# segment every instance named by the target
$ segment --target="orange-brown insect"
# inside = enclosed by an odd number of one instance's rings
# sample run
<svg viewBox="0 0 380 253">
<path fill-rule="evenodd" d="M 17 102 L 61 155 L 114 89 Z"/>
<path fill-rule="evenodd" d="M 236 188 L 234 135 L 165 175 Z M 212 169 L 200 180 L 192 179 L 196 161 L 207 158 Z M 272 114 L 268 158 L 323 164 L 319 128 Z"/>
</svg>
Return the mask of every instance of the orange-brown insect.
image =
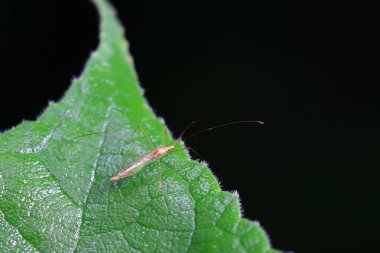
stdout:
<svg viewBox="0 0 380 253">
<path fill-rule="evenodd" d="M 119 172 L 114 176 L 111 179 L 111 181 L 116 181 L 123 178 L 126 178 L 135 174 L 141 170 L 146 164 L 152 161 L 157 159 L 166 154 L 170 151 L 176 147 L 172 145 L 170 146 L 157 148 L 151 153 L 144 157 L 138 161 L 128 166 L 124 169 Z"/>
</svg>

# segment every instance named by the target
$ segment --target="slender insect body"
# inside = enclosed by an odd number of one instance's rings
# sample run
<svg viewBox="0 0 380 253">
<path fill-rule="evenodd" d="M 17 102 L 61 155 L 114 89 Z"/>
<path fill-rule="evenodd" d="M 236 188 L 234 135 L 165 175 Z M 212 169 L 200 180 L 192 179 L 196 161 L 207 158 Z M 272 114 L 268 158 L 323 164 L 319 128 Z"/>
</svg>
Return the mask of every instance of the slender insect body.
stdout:
<svg viewBox="0 0 380 253">
<path fill-rule="evenodd" d="M 151 153 L 147 155 L 138 161 L 120 171 L 119 173 L 111 178 L 111 181 L 115 181 L 119 180 L 123 178 L 126 178 L 135 174 L 141 170 L 146 164 L 152 161 L 161 157 L 166 154 L 170 151 L 176 147 L 172 145 L 170 146 L 157 148 Z"/>
</svg>

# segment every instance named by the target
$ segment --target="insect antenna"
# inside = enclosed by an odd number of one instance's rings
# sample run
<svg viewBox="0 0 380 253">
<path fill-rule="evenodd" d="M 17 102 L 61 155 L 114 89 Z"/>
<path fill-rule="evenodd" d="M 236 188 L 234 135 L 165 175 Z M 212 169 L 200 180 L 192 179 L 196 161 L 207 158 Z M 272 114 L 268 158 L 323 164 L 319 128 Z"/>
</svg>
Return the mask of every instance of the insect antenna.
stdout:
<svg viewBox="0 0 380 253">
<path fill-rule="evenodd" d="M 219 125 L 212 127 L 196 132 L 192 134 L 191 134 L 183 139 L 182 140 L 184 141 L 191 137 L 193 137 L 205 132 L 215 129 L 219 128 L 236 124 L 245 123 L 255 123 L 263 125 L 264 123 L 261 121 L 234 121 L 236 122 L 232 122 Z"/>
<path fill-rule="evenodd" d="M 195 124 L 195 121 L 193 121 L 185 128 L 177 139 L 177 141 L 181 140 L 181 139 L 184 134 L 189 128 Z"/>
</svg>

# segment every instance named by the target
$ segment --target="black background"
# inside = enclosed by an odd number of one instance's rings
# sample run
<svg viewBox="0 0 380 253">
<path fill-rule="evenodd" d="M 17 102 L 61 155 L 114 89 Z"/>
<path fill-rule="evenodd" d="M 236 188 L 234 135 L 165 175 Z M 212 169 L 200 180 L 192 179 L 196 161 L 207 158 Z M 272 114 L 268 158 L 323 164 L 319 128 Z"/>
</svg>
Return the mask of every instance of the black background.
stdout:
<svg viewBox="0 0 380 253">
<path fill-rule="evenodd" d="M 113 0 L 125 28 L 140 80 L 150 104 L 158 115 L 163 117 L 176 137 L 192 119 L 197 122 L 195 130 L 235 120 L 259 119 L 265 121 L 265 126 L 239 125 L 208 132 L 187 142 L 206 158 L 225 190 L 239 190 L 245 217 L 259 221 L 270 235 L 275 248 L 300 252 L 376 252 L 379 248 L 379 160 L 378 151 L 380 121 L 378 114 L 380 107 L 378 88 L 379 83 L 378 60 L 379 52 L 378 25 L 379 9 L 364 1 L 344 4 L 309 1 L 298 3 L 262 1 L 119 1 Z M 25 119 L 34 120 L 52 100 L 57 101 L 68 87 L 72 78 L 79 75 L 87 58 L 97 45 L 98 19 L 94 6 L 88 1 L 21 1 L 3 0 L 0 4 L 0 130 L 6 130 Z"/>
</svg>

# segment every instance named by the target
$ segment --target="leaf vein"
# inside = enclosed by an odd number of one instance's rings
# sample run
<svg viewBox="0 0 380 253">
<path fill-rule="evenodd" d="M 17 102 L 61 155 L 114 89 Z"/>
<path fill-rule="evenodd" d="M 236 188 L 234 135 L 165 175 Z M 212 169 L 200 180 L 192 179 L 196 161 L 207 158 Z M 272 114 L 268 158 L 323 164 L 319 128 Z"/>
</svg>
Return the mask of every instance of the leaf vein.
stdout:
<svg viewBox="0 0 380 253">
<path fill-rule="evenodd" d="M 38 248 L 21 233 L 16 226 L 11 223 L 7 218 L 5 214 L 2 210 L 0 206 L 0 210 L 1 214 L 6 222 L 13 228 L 15 229 L 22 238 L 24 240 L 30 244 L 37 252 L 39 252 Z"/>
<path fill-rule="evenodd" d="M 86 190 L 86 193 L 84 197 L 84 203 L 81 209 L 80 214 L 81 217 L 78 226 L 75 236 L 76 236 L 76 239 L 74 247 L 72 251 L 73 252 L 75 251 L 78 245 L 79 239 L 80 231 L 83 221 L 83 215 L 84 209 L 87 204 L 88 197 L 90 193 L 91 189 L 92 186 L 95 180 L 95 175 L 99 160 L 100 154 L 101 149 L 102 149 L 105 138 L 105 137 L 106 136 L 102 135 L 99 142 L 98 147 L 99 152 L 98 152 L 94 162 L 90 180 L 89 184 Z M 105 131 L 107 127 L 108 123 L 108 118 L 111 111 L 113 107 L 112 103 L 108 108 L 104 118 L 106 118 L 102 127 L 102 131 Z"/>
</svg>

